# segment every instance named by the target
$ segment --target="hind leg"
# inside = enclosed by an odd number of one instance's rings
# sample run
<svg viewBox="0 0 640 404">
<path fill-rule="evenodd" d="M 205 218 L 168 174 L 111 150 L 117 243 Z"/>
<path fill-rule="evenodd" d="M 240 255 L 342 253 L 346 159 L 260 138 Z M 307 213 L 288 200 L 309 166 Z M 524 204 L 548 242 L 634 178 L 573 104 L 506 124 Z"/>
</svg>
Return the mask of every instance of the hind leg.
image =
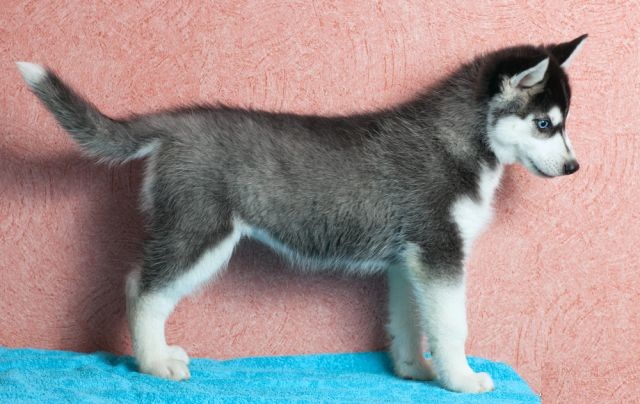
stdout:
<svg viewBox="0 0 640 404">
<path fill-rule="evenodd" d="M 178 346 L 168 345 L 165 338 L 165 322 L 178 302 L 224 268 L 241 236 L 239 227 L 230 225 L 220 228 L 212 233 L 198 235 L 191 233 L 183 235 L 163 232 L 165 237 L 150 240 L 145 247 L 145 257 L 142 269 L 132 272 L 127 282 L 127 309 L 134 354 L 141 372 L 167 379 L 182 380 L 190 377 L 188 366 L 189 359 L 185 351 Z"/>
<path fill-rule="evenodd" d="M 408 274 L 406 268 L 398 266 L 388 270 L 389 302 L 389 320 L 387 328 L 390 339 L 390 353 L 396 374 L 403 378 L 417 380 L 431 380 L 435 378 L 435 373 L 430 362 L 425 359 L 422 341 L 423 335 L 420 316 L 416 307 L 414 293 L 407 278 Z"/>
</svg>

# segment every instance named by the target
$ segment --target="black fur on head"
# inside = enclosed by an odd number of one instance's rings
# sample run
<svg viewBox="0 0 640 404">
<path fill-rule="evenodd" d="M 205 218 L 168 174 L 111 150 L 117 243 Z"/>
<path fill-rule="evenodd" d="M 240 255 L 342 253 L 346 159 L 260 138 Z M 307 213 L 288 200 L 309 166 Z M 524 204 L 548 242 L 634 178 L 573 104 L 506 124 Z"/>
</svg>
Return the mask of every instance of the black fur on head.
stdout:
<svg viewBox="0 0 640 404">
<path fill-rule="evenodd" d="M 505 78 L 512 77 L 536 65 L 548 57 L 549 62 L 544 81 L 544 91 L 536 95 L 531 101 L 542 108 L 548 108 L 556 104 L 566 114 L 570 107 L 571 92 L 568 77 L 562 64 L 568 61 L 570 57 L 587 36 L 586 34 L 568 42 L 558 44 L 535 46 L 526 45 L 502 49 L 487 55 L 482 70 L 483 80 L 477 81 L 485 87 L 479 89 L 478 94 L 480 99 L 490 99 L 502 91 L 502 85 Z"/>
<path fill-rule="evenodd" d="M 584 34 L 571 41 L 563 43 L 549 45 L 546 47 L 548 51 L 556 60 L 560 65 L 564 64 L 576 50 L 581 43 L 588 37 L 588 34 Z"/>
</svg>

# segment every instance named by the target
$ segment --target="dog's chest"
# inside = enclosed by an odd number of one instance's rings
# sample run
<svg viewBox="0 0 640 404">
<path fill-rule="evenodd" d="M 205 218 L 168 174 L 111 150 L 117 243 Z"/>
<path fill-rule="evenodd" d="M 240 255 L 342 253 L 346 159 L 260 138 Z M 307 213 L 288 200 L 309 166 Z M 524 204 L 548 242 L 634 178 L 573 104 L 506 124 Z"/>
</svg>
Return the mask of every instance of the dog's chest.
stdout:
<svg viewBox="0 0 640 404">
<path fill-rule="evenodd" d="M 451 209 L 451 213 L 462 239 L 465 256 L 468 255 L 473 243 L 491 221 L 493 214 L 493 200 L 495 192 L 500 182 L 503 171 L 503 167 L 499 164 L 495 169 L 491 169 L 484 167 L 479 177 L 477 198 L 472 198 L 468 196 L 463 196 L 456 200 Z"/>
</svg>

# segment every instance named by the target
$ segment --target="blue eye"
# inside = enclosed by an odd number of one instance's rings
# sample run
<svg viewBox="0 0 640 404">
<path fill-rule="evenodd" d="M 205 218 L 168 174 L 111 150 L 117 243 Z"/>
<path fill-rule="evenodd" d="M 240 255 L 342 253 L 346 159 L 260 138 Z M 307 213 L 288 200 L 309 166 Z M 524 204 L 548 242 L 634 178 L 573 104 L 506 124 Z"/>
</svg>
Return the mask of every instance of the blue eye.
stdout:
<svg viewBox="0 0 640 404">
<path fill-rule="evenodd" d="M 551 125 L 551 124 L 550 120 L 546 119 L 538 119 L 537 121 L 536 119 L 536 124 L 538 128 L 539 129 L 543 129 L 541 130 L 548 129 Z"/>
</svg>

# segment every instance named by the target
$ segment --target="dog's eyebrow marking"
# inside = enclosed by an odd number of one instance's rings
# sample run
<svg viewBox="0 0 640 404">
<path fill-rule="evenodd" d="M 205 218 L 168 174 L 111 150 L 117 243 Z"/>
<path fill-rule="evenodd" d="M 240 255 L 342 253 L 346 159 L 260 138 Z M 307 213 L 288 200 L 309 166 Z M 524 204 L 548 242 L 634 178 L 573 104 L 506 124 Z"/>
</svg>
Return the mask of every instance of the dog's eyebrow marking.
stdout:
<svg viewBox="0 0 640 404">
<path fill-rule="evenodd" d="M 563 117 L 562 113 L 559 108 L 559 107 L 555 106 L 554 107 L 550 109 L 548 113 L 549 119 L 550 119 L 553 126 L 556 126 L 563 122 Z"/>
</svg>

